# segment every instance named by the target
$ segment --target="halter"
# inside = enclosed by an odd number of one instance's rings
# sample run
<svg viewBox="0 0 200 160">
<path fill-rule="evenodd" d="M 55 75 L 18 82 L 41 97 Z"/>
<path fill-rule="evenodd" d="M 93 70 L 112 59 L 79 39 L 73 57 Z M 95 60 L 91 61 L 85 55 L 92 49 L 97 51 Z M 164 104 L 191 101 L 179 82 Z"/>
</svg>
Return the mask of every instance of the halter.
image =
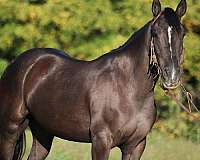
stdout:
<svg viewBox="0 0 200 160">
<path fill-rule="evenodd" d="M 155 38 L 151 37 L 150 47 L 149 56 L 149 66 L 148 73 L 153 74 L 153 79 L 158 79 L 156 78 L 160 75 L 161 71 L 160 73 L 160 68 L 158 64 L 158 62 L 155 51 L 154 39 Z M 158 15 L 153 21 L 151 25 L 153 25 L 161 15 L 162 13 L 161 11 Z M 155 68 L 156 70 L 157 73 L 155 73 Z"/>
<path fill-rule="evenodd" d="M 149 76 L 152 75 L 153 75 L 153 79 L 156 80 L 160 74 L 160 67 L 159 67 L 156 55 L 155 50 L 153 39 L 153 38 L 152 36 L 150 45 L 149 58 L 149 67 L 148 72 Z"/>
</svg>

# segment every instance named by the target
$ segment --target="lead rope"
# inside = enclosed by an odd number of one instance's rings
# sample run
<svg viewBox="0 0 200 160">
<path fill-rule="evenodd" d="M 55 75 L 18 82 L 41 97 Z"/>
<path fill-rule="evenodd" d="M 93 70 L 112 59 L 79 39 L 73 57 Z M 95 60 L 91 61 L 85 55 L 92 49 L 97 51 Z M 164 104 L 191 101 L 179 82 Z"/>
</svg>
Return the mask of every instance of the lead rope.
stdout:
<svg viewBox="0 0 200 160">
<path fill-rule="evenodd" d="M 191 93 L 188 92 L 183 85 L 184 84 L 179 85 L 181 86 L 183 92 L 186 96 L 188 104 L 188 108 L 184 105 L 183 104 L 183 103 L 179 101 L 176 97 L 176 95 L 172 93 L 168 90 L 165 91 L 165 95 L 172 99 L 179 107 L 180 105 L 180 109 L 181 108 L 189 115 L 196 120 L 200 121 L 200 117 L 193 114 L 192 112 L 191 105 L 193 106 L 198 113 L 200 112 L 193 102 Z"/>
<path fill-rule="evenodd" d="M 200 113 L 199 109 L 198 108 L 193 102 L 193 98 L 191 93 L 187 91 L 185 87 L 184 87 L 182 83 L 180 85 L 182 89 L 184 94 L 186 95 L 188 103 L 190 108 L 189 108 L 191 112 L 191 104 L 195 110 Z"/>
</svg>

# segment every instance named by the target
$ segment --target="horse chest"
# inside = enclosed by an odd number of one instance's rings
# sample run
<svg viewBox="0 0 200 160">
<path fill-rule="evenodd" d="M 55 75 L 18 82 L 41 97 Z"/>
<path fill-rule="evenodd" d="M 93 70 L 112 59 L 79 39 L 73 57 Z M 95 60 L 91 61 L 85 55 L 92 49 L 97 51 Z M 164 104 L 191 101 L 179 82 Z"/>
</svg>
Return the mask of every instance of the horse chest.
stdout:
<svg viewBox="0 0 200 160">
<path fill-rule="evenodd" d="M 137 107 L 137 108 L 132 114 L 126 115 L 128 118 L 128 120 L 124 123 L 123 127 L 120 128 L 117 136 L 116 137 L 118 136 L 119 137 L 117 138 L 121 140 L 117 142 L 120 144 L 120 143 L 129 142 L 137 144 L 140 141 L 148 134 L 152 127 L 155 121 L 156 117 L 156 110 L 153 97 L 146 100 L 145 100 L 143 105 Z M 136 109 L 136 106 L 135 107 Z"/>
</svg>

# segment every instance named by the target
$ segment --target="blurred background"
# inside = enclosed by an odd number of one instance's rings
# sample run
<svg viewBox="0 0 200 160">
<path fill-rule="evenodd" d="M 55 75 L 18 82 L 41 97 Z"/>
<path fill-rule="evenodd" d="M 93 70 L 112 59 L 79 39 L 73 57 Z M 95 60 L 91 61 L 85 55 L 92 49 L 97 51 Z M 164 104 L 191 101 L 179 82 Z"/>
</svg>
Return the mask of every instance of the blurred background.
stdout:
<svg viewBox="0 0 200 160">
<path fill-rule="evenodd" d="M 28 49 L 38 47 L 48 47 L 63 50 L 72 56 L 80 59 L 91 60 L 123 44 L 134 32 L 140 28 L 152 18 L 151 6 L 152 0 L 59 0 L 0 0 L 0 76 L 8 64 L 20 54 Z M 200 151 L 200 124 L 184 112 L 171 100 L 165 96 L 158 84 L 156 90 L 156 100 L 158 111 L 158 119 L 150 135 L 146 150 L 144 155 L 143 160 L 165 160 L 169 159 L 174 160 L 198 160 Z M 193 96 L 193 100 L 196 106 L 200 106 L 200 0 L 187 0 L 188 6 L 187 13 L 182 21 L 186 29 L 186 36 L 184 42 L 185 53 L 183 84 L 189 90 Z M 55 144 L 49 159 L 81 159 L 89 159 L 90 154 L 89 146 L 85 147 L 67 142 L 64 145 L 61 140 L 56 139 Z M 162 6 L 165 7 L 169 6 L 175 9 L 180 0 L 161 0 Z M 182 102 L 186 104 L 187 100 L 180 90 L 176 90 L 177 94 Z M 117 150 L 111 155 L 111 159 L 121 159 Z M 30 133 L 28 131 L 28 142 L 31 143 Z"/>
</svg>

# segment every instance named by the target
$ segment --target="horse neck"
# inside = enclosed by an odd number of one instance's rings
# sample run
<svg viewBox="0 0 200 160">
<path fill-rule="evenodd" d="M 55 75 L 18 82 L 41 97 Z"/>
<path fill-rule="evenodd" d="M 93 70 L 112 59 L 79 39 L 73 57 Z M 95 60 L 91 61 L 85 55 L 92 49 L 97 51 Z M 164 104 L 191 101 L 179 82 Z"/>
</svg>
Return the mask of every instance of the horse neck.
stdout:
<svg viewBox="0 0 200 160">
<path fill-rule="evenodd" d="M 130 74 L 130 78 L 134 83 L 137 89 L 138 87 L 136 86 L 140 86 L 138 93 L 141 92 L 141 94 L 145 94 L 143 92 L 153 91 L 154 87 L 154 83 L 155 83 L 152 77 L 149 77 L 149 72 L 148 74 L 149 66 L 149 55 L 151 40 L 151 29 L 150 22 L 149 22 L 142 28 L 132 36 L 131 37 L 125 44 L 123 47 L 123 53 L 122 53 L 126 59 L 125 61 L 124 61 L 127 66 L 125 67 L 129 69 L 128 73 Z"/>
<path fill-rule="evenodd" d="M 151 29 L 150 22 L 148 23 L 138 31 L 128 40 L 127 45 L 127 52 L 129 57 L 132 62 L 133 68 L 140 68 L 145 69 L 146 72 L 148 72 L 149 62 L 149 55 L 151 40 Z"/>
</svg>

